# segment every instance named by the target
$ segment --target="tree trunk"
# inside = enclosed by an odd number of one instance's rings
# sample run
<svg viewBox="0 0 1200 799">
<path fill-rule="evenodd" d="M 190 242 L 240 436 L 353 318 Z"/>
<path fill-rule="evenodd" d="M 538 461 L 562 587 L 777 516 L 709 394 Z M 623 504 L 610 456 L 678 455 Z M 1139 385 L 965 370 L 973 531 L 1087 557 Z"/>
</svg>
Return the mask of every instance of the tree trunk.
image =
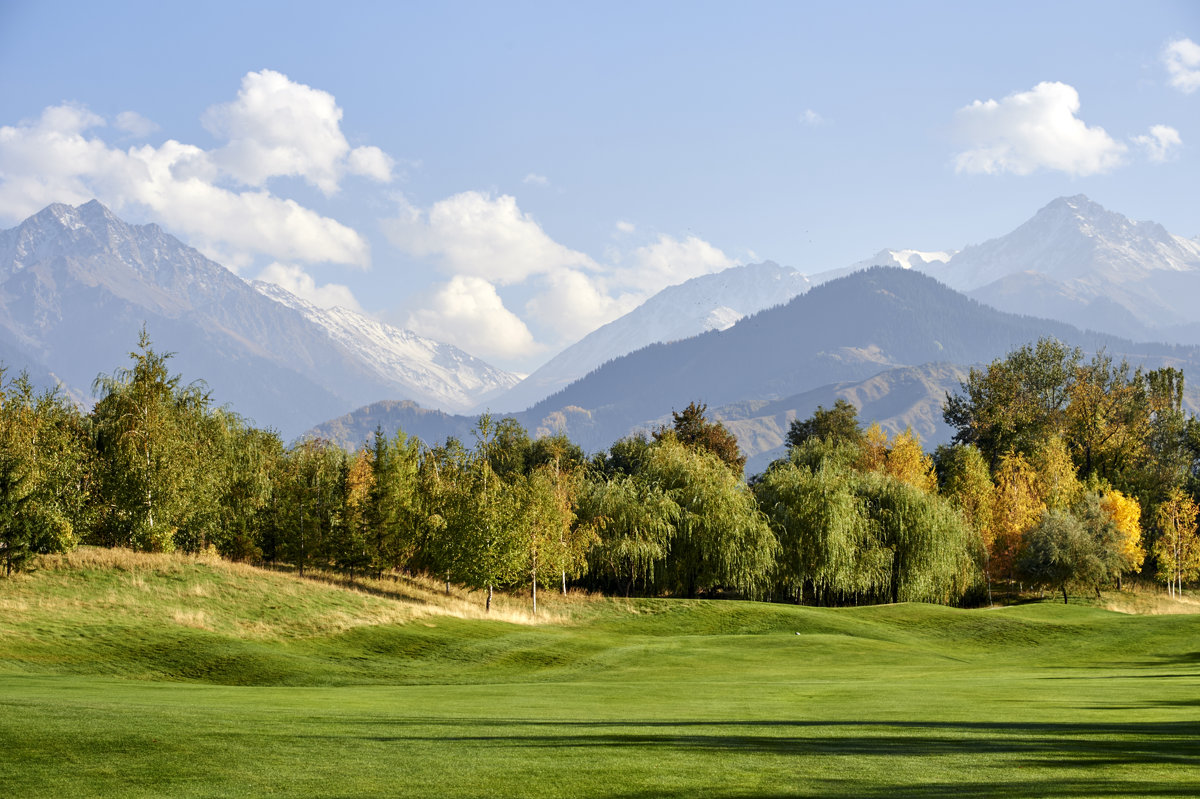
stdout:
<svg viewBox="0 0 1200 799">
<path fill-rule="evenodd" d="M 567 595 L 567 576 L 564 568 L 562 572 L 562 595 L 565 596 Z"/>
<path fill-rule="evenodd" d="M 532 581 L 531 593 L 532 597 L 532 611 L 533 615 L 537 615 L 537 582 L 536 577 Z"/>
<path fill-rule="evenodd" d="M 1062 592 L 1064 600 L 1064 604 L 1068 604 L 1068 600 L 1067 589 L 1065 583 L 1062 586 Z"/>
<path fill-rule="evenodd" d="M 485 612 L 489 612 L 492 604 L 493 594 L 493 586 L 489 581 L 488 587 L 488 591 L 485 608 Z"/>
</svg>

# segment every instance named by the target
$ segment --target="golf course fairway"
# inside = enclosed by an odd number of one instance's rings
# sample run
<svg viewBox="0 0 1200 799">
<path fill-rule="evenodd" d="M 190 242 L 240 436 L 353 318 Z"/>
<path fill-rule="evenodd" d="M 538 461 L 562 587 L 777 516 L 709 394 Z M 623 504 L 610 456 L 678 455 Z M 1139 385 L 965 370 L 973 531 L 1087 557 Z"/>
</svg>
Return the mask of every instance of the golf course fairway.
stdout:
<svg viewBox="0 0 1200 799">
<path fill-rule="evenodd" d="M 367 583 L 354 588 L 205 559 L 89 551 L 48 562 L 39 571 L 0 582 L 0 795 L 19 797 L 614 797 L 1143 797 L 1200 795 L 1200 615 L 1118 613 L 1093 605 L 1045 602 L 976 611 L 914 604 L 834 609 L 747 602 L 546 597 L 540 619 L 525 617 L 519 597 L 505 600 L 491 619 L 482 617 L 478 594 L 438 598 L 433 584 Z"/>
</svg>

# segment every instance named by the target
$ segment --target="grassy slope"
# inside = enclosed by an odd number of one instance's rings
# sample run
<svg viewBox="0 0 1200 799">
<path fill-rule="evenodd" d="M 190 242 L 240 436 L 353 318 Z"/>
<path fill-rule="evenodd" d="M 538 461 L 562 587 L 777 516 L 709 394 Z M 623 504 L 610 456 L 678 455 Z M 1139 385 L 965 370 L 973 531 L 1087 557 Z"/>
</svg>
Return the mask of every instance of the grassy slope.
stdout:
<svg viewBox="0 0 1200 799">
<path fill-rule="evenodd" d="M 84 550 L 58 566 L 0 584 L 0 795 L 41 796 L 698 796 L 1187 796 L 1200 794 L 1200 616 L 1130 616 L 1090 607 L 1042 604 L 979 612 L 911 605 L 832 610 L 731 602 L 548 600 L 550 623 L 531 624 L 516 600 L 503 603 L 498 619 L 480 619 L 477 597 L 443 596 L 431 584 L 383 582 L 363 592 L 217 562 Z"/>
</svg>

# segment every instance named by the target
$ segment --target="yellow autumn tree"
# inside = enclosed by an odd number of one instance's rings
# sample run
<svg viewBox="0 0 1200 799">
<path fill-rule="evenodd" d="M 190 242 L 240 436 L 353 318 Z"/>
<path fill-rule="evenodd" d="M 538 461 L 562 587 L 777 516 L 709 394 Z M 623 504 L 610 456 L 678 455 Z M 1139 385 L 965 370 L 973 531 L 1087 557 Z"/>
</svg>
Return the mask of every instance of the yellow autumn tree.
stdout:
<svg viewBox="0 0 1200 799">
<path fill-rule="evenodd" d="M 1060 436 L 1055 435 L 1048 438 L 1034 453 L 1030 463 L 1036 475 L 1036 486 L 1039 497 L 1047 508 L 1058 510 L 1069 510 L 1083 497 L 1083 486 L 1078 479 L 1075 467 L 1066 443 Z"/>
<path fill-rule="evenodd" d="M 1046 507 L 1037 488 L 1037 473 L 1023 456 L 1010 451 L 1007 455 L 1003 456 L 995 476 L 996 492 L 992 548 L 988 562 L 992 577 L 1012 580 L 1014 575 L 1014 566 L 1024 534 L 1039 522 Z"/>
<path fill-rule="evenodd" d="M 1142 546 L 1142 532 L 1140 524 L 1141 509 L 1138 500 L 1115 490 L 1109 490 L 1101 497 L 1101 507 L 1105 513 L 1113 522 L 1119 534 L 1119 547 L 1118 554 L 1121 565 L 1121 573 L 1139 571 L 1147 553 Z M 1118 575 L 1118 588 L 1120 588 L 1120 575 Z"/>
<path fill-rule="evenodd" d="M 1156 523 L 1160 535 L 1152 550 L 1158 562 L 1158 579 L 1167 584 L 1170 594 L 1176 597 L 1182 590 L 1183 582 L 1197 577 L 1200 573 L 1200 543 L 1197 539 L 1197 506 L 1193 499 L 1178 488 L 1173 488 L 1164 502 L 1157 508 Z"/>
<path fill-rule="evenodd" d="M 912 431 L 910 426 L 904 432 L 893 437 L 890 448 L 887 452 L 884 471 L 898 480 L 928 493 L 936 492 L 937 480 L 932 458 L 925 454 L 921 446 L 919 436 Z"/>
<path fill-rule="evenodd" d="M 866 431 L 860 464 L 860 470 L 868 472 L 877 472 L 884 470 L 887 459 L 888 441 L 887 433 L 882 429 L 877 422 L 873 422 Z"/>
</svg>

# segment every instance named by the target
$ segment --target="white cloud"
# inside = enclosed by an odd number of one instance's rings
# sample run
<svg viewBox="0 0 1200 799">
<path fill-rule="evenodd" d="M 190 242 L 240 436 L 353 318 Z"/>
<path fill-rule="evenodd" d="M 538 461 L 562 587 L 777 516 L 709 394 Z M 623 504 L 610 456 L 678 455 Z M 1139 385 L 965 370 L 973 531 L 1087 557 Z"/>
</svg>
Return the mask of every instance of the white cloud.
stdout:
<svg viewBox="0 0 1200 799">
<path fill-rule="evenodd" d="M 329 283 L 318 286 L 313 278 L 299 266 L 274 262 L 265 268 L 256 279 L 276 284 L 296 296 L 322 308 L 342 307 L 361 312 L 362 309 L 350 289 L 346 285 Z"/>
<path fill-rule="evenodd" d="M 633 250 L 610 248 L 604 264 L 554 241 L 529 214 L 522 212 L 513 196 L 466 191 L 435 203 L 425 211 L 398 197 L 398 213 L 383 226 L 391 242 L 410 256 L 432 259 L 452 279 L 409 316 L 407 324 L 415 330 L 451 341 L 474 353 L 489 353 L 508 358 L 523 357 L 568 344 L 601 325 L 615 319 L 664 287 L 733 265 L 734 261 L 713 245 L 693 235 L 680 240 L 666 234 Z M 505 297 L 521 298 L 522 314 L 532 329 L 503 304 L 496 286 L 506 287 Z M 638 229 L 630 222 L 618 221 L 615 231 L 626 236 Z"/>
<path fill-rule="evenodd" d="M 159 130 L 159 125 L 134 111 L 125 111 L 118 114 L 114 121 L 114 127 L 128 133 L 137 138 L 143 138 Z"/>
<path fill-rule="evenodd" d="M 612 297 L 607 291 L 605 281 L 576 270 L 567 269 L 550 275 L 543 280 L 541 290 L 526 303 L 525 310 L 529 316 L 553 330 L 559 341 L 574 341 L 602 325 L 615 319 L 634 308 L 643 300 L 643 296 L 627 293 Z"/>
<path fill-rule="evenodd" d="M 82 106 L 70 104 L 46 108 L 38 119 L 0 128 L 0 218 L 15 222 L 54 202 L 79 204 L 95 197 L 119 213 L 132 207 L 187 238 L 190 243 L 231 268 L 245 268 L 262 256 L 284 262 L 327 262 L 367 267 L 371 259 L 367 243 L 357 232 L 294 201 L 271 193 L 260 183 L 273 174 L 297 174 L 326 189 L 336 188 L 336 179 L 351 172 L 385 180 L 390 176 L 391 159 L 376 147 L 349 148 L 337 125 L 342 115 L 331 95 L 288 81 L 285 76 L 267 71 L 248 75 L 238 100 L 211 113 L 232 137 L 229 147 L 210 151 L 174 140 L 124 149 L 109 146 L 101 135 L 105 120 Z M 135 134 L 153 124 L 132 112 L 123 112 L 113 126 Z M 311 124 L 324 130 L 286 130 L 265 123 L 266 108 L 275 109 L 298 128 Z M 251 168 L 232 154 L 261 153 L 264 162 Z M 298 105 L 289 112 L 286 100 Z"/>
<path fill-rule="evenodd" d="M 957 132 L 968 146 L 954 158 L 958 172 L 995 174 L 1009 172 L 1019 175 L 1027 175 L 1039 169 L 1058 170 L 1078 177 L 1106 172 L 1122 163 L 1128 147 L 1112 139 L 1101 127 L 1090 127 L 1075 115 L 1080 109 L 1079 95 L 1073 87 L 1059 82 L 1042 82 L 1029 91 L 1012 94 L 1002 100 L 977 101 L 959 110 L 956 115 Z"/>
<path fill-rule="evenodd" d="M 818 113 L 811 109 L 805 109 L 800 116 L 801 123 L 810 127 L 817 127 L 825 124 L 827 120 Z"/>
<path fill-rule="evenodd" d="M 216 136 L 226 139 L 228 143 L 213 153 L 214 162 L 225 172 L 247 186 L 263 186 L 270 177 L 281 176 L 301 177 L 327 194 L 337 192 L 341 178 L 347 172 L 363 175 L 382 182 L 390 182 L 392 162 L 382 151 L 374 147 L 351 149 L 340 127 L 343 112 L 331 94 L 290 80 L 287 76 L 270 69 L 245 75 L 236 101 L 208 108 L 203 117 L 204 126 Z"/>
<path fill-rule="evenodd" d="M 549 180 L 547 177 L 531 172 L 524 177 L 522 182 L 527 185 L 535 185 L 544 187 L 549 185 Z"/>
<path fill-rule="evenodd" d="M 518 283 L 533 275 L 550 273 L 564 268 L 596 268 L 596 264 L 586 255 L 559 244 L 549 237 L 532 217 L 519 209 L 514 197 L 507 195 L 496 196 L 469 190 L 437 202 L 426 212 L 412 206 L 401 198 L 398 216 L 384 223 L 384 230 L 393 244 L 410 255 L 436 258 L 448 274 L 476 276 L 499 285 Z"/>
<path fill-rule="evenodd" d="M 1163 50 L 1162 59 L 1168 72 L 1170 85 L 1185 93 L 1191 93 L 1200 88 L 1200 45 L 1188 38 L 1171 41 Z"/>
<path fill-rule="evenodd" d="M 525 323 L 505 307 L 494 286 L 479 277 L 460 275 L 437 287 L 433 294 L 422 299 L 421 308 L 410 314 L 405 326 L 420 334 L 453 344 L 474 355 L 485 357 L 513 358 L 530 355 L 540 349 Z"/>
<path fill-rule="evenodd" d="M 695 236 L 690 236 L 680 240 L 665 234 L 660 234 L 657 242 L 639 247 L 632 254 L 633 267 L 624 266 L 614 271 L 615 280 L 617 284 L 638 290 L 648 296 L 664 288 L 704 274 L 716 272 L 734 265 L 734 261 L 713 245 Z"/>
<path fill-rule="evenodd" d="M 1182 145 L 1181 137 L 1177 130 L 1172 127 L 1163 125 L 1156 125 L 1151 127 L 1149 134 L 1133 137 L 1133 141 L 1145 150 L 1149 159 L 1154 162 L 1165 162 L 1172 156 L 1174 148 Z"/>
</svg>

